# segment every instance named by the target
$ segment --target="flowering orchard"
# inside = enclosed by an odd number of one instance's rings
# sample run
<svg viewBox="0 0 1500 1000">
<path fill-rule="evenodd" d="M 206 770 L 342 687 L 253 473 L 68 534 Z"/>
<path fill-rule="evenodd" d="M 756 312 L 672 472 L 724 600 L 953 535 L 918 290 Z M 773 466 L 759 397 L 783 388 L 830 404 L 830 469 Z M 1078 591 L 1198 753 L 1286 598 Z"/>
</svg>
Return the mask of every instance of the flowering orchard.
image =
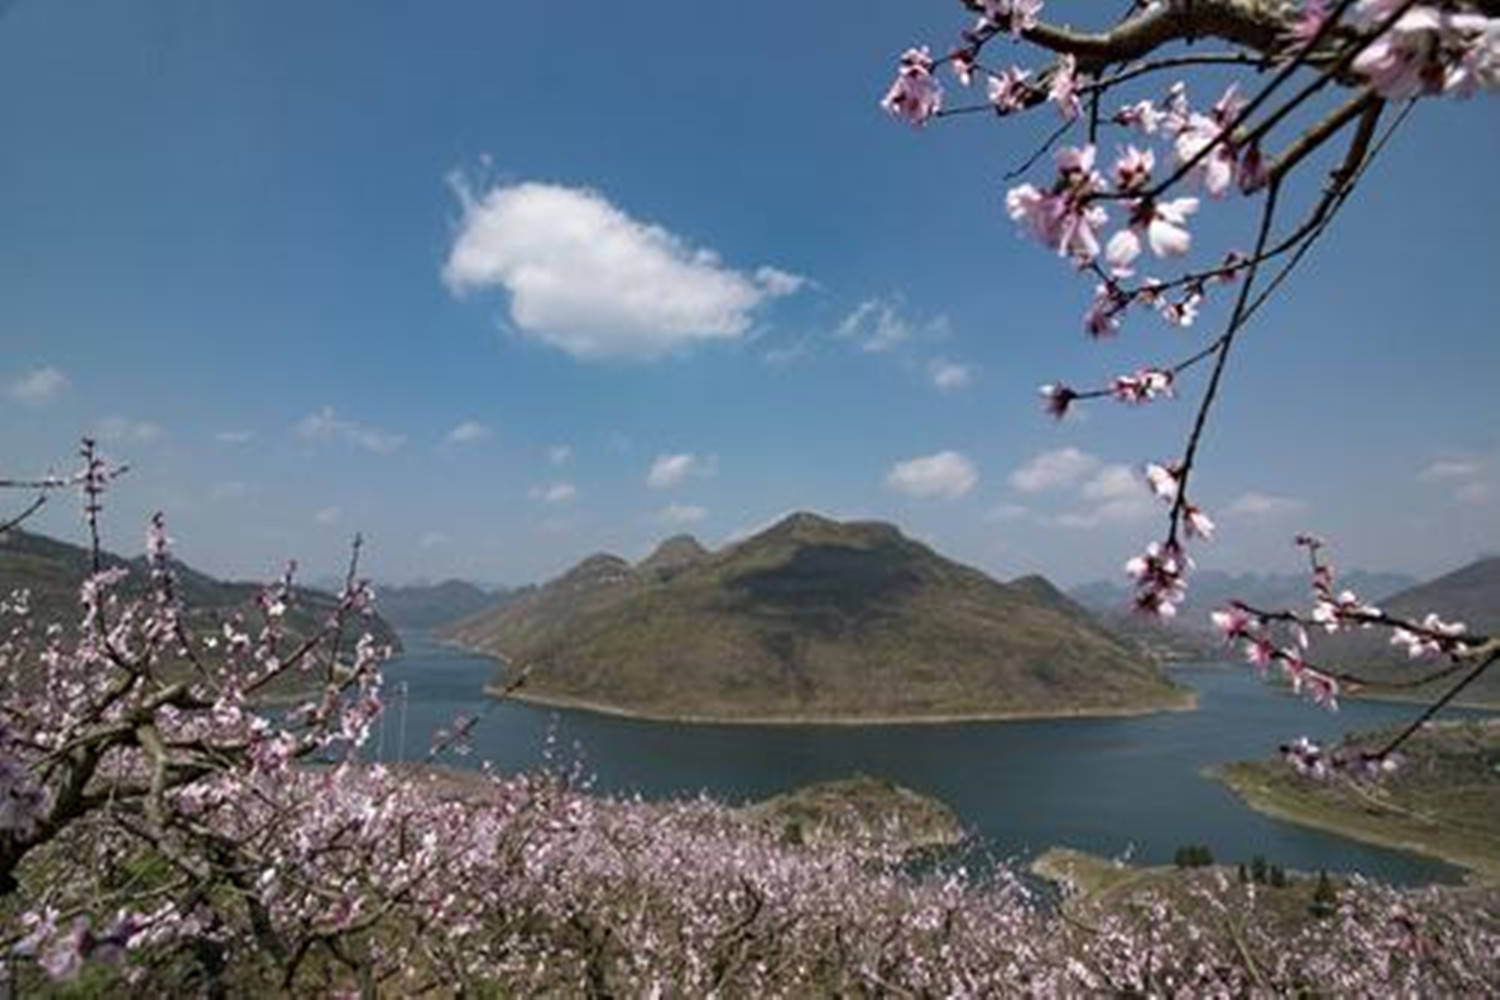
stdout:
<svg viewBox="0 0 1500 1000">
<path fill-rule="evenodd" d="M 1389 138 L 1421 101 L 1500 91 L 1500 3 L 1397 0 L 1139 0 L 1103 31 L 1080 31 L 1045 21 L 1042 0 L 964 0 L 977 17 L 943 56 L 925 47 L 906 50 L 882 106 L 917 127 L 939 118 L 980 113 L 1007 119 L 1034 110 L 1059 120 L 1042 147 L 1008 179 L 1035 172 L 1039 183 L 1018 182 L 1005 193 L 1006 211 L 1018 227 L 1094 286 L 1082 323 L 1091 338 L 1111 337 L 1130 317 L 1151 313 L 1172 328 L 1193 327 L 1208 296 L 1230 296 L 1223 328 L 1179 361 L 1150 363 L 1092 389 L 1057 383 L 1041 387 L 1045 410 L 1059 419 L 1079 402 L 1105 398 L 1136 406 L 1172 396 L 1183 376 L 1207 365 L 1206 383 L 1180 455 L 1144 465 L 1146 480 L 1168 509 L 1165 537 L 1126 564 L 1141 612 L 1167 618 L 1177 614 L 1193 564 L 1188 545 L 1211 540 L 1216 526 L 1190 493 L 1199 445 L 1237 337 L 1339 215 Z M 1314 775 L 1345 767 L 1367 772 L 1394 766 L 1396 748 L 1418 726 L 1500 658 L 1500 641 L 1431 614 L 1421 621 L 1398 620 L 1336 585 L 1320 539 L 1298 537 L 1312 559 L 1314 608 L 1308 613 L 1234 605 L 1213 614 L 1220 631 L 1261 671 L 1276 664 L 1295 689 L 1332 708 L 1342 688 L 1413 687 L 1451 677 L 1451 686 L 1409 729 L 1378 751 L 1346 759 L 1302 739 L 1284 748 L 1291 763 Z M 1308 631 L 1387 628 L 1394 646 L 1448 662 L 1398 685 L 1384 684 L 1313 661 Z M 1259 220 L 1245 246 L 1221 248 L 1208 268 L 1170 270 L 1193 247 L 1192 221 L 1206 205 L 1238 198 L 1257 202 Z M 1180 77 L 1185 72 L 1233 77 L 1208 103 Z M 1321 184 L 1298 178 L 1321 159 L 1331 164 Z M 1311 193 L 1289 221 L 1283 217 L 1298 190 Z M 1010 62 L 1015 51 L 1033 58 L 1030 67 Z M 1106 166 L 1105 141 L 1118 151 Z"/>
<path fill-rule="evenodd" d="M 1257 991 L 1374 994 L 1480 993 L 1500 979 L 1500 936 L 1488 898 L 1452 888 L 1402 892 L 1354 880 L 1327 917 L 1287 928 L 1268 893 L 1217 875 L 1180 900 L 1157 894 L 1084 918 L 1039 905 L 1004 867 L 980 880 L 960 870 L 913 876 L 894 842 L 876 834 L 800 845 L 722 803 L 613 801 L 585 794 L 572 774 L 517 775 L 372 765 L 358 757 L 381 710 L 382 651 L 361 624 L 373 607 L 355 555 L 335 608 L 307 635 L 286 628 L 299 600 L 291 569 L 211 629 L 182 602 L 164 519 L 150 520 L 140 572 L 105 567 L 98 543 L 104 494 L 119 473 L 86 442 L 80 474 L 28 485 L 82 490 L 95 567 L 79 588 L 76 621 L 34 623 L 25 592 L 6 596 L 0 619 L 0 976 L 21 994 L 58 987 L 105 995 L 535 995 L 1058 995 L 1105 992 L 1241 995 Z M 288 676 L 300 679 L 301 702 L 278 714 L 256 706 L 256 693 Z M 469 723 L 443 734 L 438 745 L 453 749 Z"/>
</svg>

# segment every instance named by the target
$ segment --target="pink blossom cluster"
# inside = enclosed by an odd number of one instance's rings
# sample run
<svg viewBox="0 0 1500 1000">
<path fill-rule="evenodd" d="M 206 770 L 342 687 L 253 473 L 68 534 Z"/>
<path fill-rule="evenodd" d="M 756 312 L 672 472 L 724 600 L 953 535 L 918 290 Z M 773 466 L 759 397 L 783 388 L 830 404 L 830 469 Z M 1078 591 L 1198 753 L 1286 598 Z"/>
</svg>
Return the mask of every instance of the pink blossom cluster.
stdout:
<svg viewBox="0 0 1500 1000">
<path fill-rule="evenodd" d="M 1466 98 L 1483 90 L 1500 91 L 1500 20 L 1475 13 L 1447 10 L 1433 5 L 1404 3 L 1399 0 L 1361 0 L 1354 8 L 1354 25 L 1369 32 L 1390 24 L 1357 54 L 1352 65 L 1383 96 L 1394 101 L 1443 94 Z"/>
</svg>

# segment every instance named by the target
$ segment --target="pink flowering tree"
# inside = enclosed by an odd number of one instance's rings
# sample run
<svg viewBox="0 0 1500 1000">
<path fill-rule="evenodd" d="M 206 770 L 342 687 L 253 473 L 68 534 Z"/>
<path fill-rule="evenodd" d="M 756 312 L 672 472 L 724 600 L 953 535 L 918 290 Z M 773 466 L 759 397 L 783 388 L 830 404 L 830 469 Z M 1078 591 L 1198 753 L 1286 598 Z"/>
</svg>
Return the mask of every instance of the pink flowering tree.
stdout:
<svg viewBox="0 0 1500 1000">
<path fill-rule="evenodd" d="M 373 595 L 359 576 L 357 539 L 344 586 L 327 615 L 295 631 L 299 598 L 291 567 L 243 608 L 213 619 L 184 604 L 163 516 L 150 519 L 140 564 L 106 557 L 100 541 L 104 497 L 121 472 L 85 441 L 77 475 L 4 485 L 80 491 L 92 556 L 71 621 L 35 622 L 28 593 L 0 594 L 0 981 L 19 996 L 70 983 L 89 995 L 317 996 L 622 995 L 1066 995 L 1082 993 L 1481 993 L 1500 976 L 1500 938 L 1479 904 L 1435 889 L 1410 892 L 1351 881 L 1331 917 L 1292 933 L 1257 901 L 1255 885 L 1236 887 L 1220 872 L 1193 886 L 1189 902 L 1154 895 L 1083 918 L 1042 907 L 1004 866 L 981 881 L 958 869 L 914 877 L 897 842 L 880 832 L 794 844 L 780 828 L 710 800 L 652 803 L 586 795 L 573 774 L 509 774 L 368 763 L 359 753 L 381 712 L 381 649 L 365 625 Z M 462 745 L 475 720 L 462 717 L 437 735 L 429 762 Z M 296 696 L 278 711 L 261 698 L 276 683 Z M 45 501 L 37 499 L 4 523 L 13 528 Z"/>
<path fill-rule="evenodd" d="M 1283 0 L 1160 0 L 1133 3 L 1117 21 L 1097 4 L 1100 31 L 1084 31 L 1048 22 L 1042 0 L 963 0 L 975 17 L 942 55 L 924 46 L 905 51 L 882 107 L 916 127 L 940 118 L 979 115 L 1008 120 L 1030 112 L 1058 122 L 1040 148 L 1007 177 L 1006 210 L 1018 228 L 1093 287 L 1081 324 L 1091 338 L 1110 337 L 1130 319 L 1194 328 L 1209 297 L 1227 296 L 1225 321 L 1183 358 L 1148 362 L 1102 386 L 1043 385 L 1045 411 L 1060 419 L 1079 403 L 1106 399 L 1133 406 L 1171 397 L 1188 375 L 1208 370 L 1180 452 L 1144 464 L 1144 476 L 1167 510 L 1164 536 L 1126 564 L 1141 612 L 1170 619 L 1184 599 L 1193 562 L 1188 546 L 1212 539 L 1215 522 L 1193 499 L 1193 477 L 1200 444 L 1238 337 L 1344 209 L 1392 134 L 1424 100 L 1463 99 L 1500 90 L 1500 4 L 1492 0 Z M 1319 539 L 1300 537 L 1311 558 L 1313 607 L 1306 612 L 1234 604 L 1212 616 L 1223 635 L 1262 671 L 1276 665 L 1296 689 L 1333 708 L 1341 689 L 1418 686 L 1451 677 L 1452 684 L 1406 731 L 1379 750 L 1344 757 L 1302 740 L 1284 748 L 1291 763 L 1315 775 L 1346 766 L 1365 771 L 1385 769 L 1406 736 L 1500 659 L 1500 641 L 1431 614 L 1417 621 L 1393 617 L 1337 586 Z M 1309 632 L 1381 627 L 1413 657 L 1447 661 L 1394 686 L 1313 660 Z M 1242 244 L 1212 250 L 1209 266 L 1185 267 L 1197 216 L 1234 200 L 1253 202 L 1258 219 Z M 1203 96 L 1183 76 L 1231 80 Z"/>
</svg>

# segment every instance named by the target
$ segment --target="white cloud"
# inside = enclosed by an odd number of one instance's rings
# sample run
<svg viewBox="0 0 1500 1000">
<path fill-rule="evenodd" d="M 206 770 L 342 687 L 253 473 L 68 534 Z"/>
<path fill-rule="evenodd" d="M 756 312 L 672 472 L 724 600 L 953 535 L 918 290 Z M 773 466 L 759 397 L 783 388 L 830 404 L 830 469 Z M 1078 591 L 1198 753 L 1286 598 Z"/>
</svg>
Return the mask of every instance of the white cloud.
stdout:
<svg viewBox="0 0 1500 1000">
<path fill-rule="evenodd" d="M 573 484 L 565 482 L 535 485 L 528 492 L 528 496 L 532 499 L 548 503 L 565 503 L 574 500 L 578 492 Z"/>
<path fill-rule="evenodd" d="M 973 462 L 965 456 L 955 451 L 949 450 L 896 463 L 887 474 L 886 481 L 891 488 L 915 497 L 955 499 L 969 492 L 978 481 L 978 471 Z"/>
<path fill-rule="evenodd" d="M 1461 486 L 1454 494 L 1456 500 L 1462 503 L 1474 505 L 1482 505 L 1489 500 L 1493 492 L 1491 485 L 1487 482 L 1475 481 Z"/>
<path fill-rule="evenodd" d="M 586 360 L 613 358 L 652 359 L 703 341 L 737 339 L 751 328 L 755 311 L 775 298 L 794 293 L 806 283 L 804 278 L 767 266 L 749 274 L 725 267 L 713 251 L 696 247 L 662 227 L 636 220 L 592 190 L 532 182 L 498 186 L 479 196 L 455 178 L 464 214 L 443 270 L 443 280 L 454 294 L 503 288 L 510 296 L 510 321 L 518 331 Z"/>
<path fill-rule="evenodd" d="M 337 506 L 329 506 L 316 511 L 313 516 L 315 521 L 320 524 L 327 525 L 331 525 L 337 523 L 341 516 L 341 508 Z"/>
<path fill-rule="evenodd" d="M 900 295 L 889 298 L 873 298 L 863 301 L 842 319 L 834 331 L 835 337 L 853 341 L 863 351 L 873 353 L 888 352 L 915 338 L 934 341 L 946 339 L 952 332 L 947 316 L 939 315 L 925 322 L 915 321 L 905 314 L 905 303 Z"/>
<path fill-rule="evenodd" d="M 934 359 L 927 369 L 933 385 L 941 391 L 953 391 L 967 386 L 971 383 L 973 375 L 973 367 L 941 358 Z"/>
<path fill-rule="evenodd" d="M 551 464 L 555 466 L 560 466 L 568 463 L 571 459 L 573 455 L 573 448 L 569 445 L 563 444 L 551 446 L 548 450 L 548 459 Z"/>
<path fill-rule="evenodd" d="M 863 302 L 844 318 L 836 329 L 835 336 L 857 341 L 862 350 L 869 352 L 884 352 L 909 339 L 912 334 L 911 324 L 899 314 L 894 304 L 881 299 L 871 299 Z"/>
<path fill-rule="evenodd" d="M 991 508 L 984 516 L 986 520 L 1003 522 L 1015 520 L 1024 517 L 1028 512 L 1028 508 L 1019 504 L 1003 502 Z"/>
<path fill-rule="evenodd" d="M 427 531 L 419 538 L 419 546 L 423 548 L 434 548 L 449 545 L 452 541 L 452 537 L 440 531 Z"/>
<path fill-rule="evenodd" d="M 459 444 L 466 444 L 477 443 L 491 437 L 493 432 L 489 427 L 482 423 L 474 420 L 466 420 L 453 427 L 448 433 L 446 437 L 450 443 Z"/>
<path fill-rule="evenodd" d="M 1072 486 L 1094 471 L 1099 466 L 1099 458 L 1071 446 L 1040 453 L 1012 472 L 1009 478 L 1010 485 L 1021 492 L 1032 493 Z"/>
<path fill-rule="evenodd" d="M 767 349 L 762 356 L 763 361 L 768 364 L 778 366 L 790 364 L 810 355 L 811 351 L 806 341 L 799 341 L 795 343 Z"/>
<path fill-rule="evenodd" d="M 1254 517 L 1273 517 L 1287 514 L 1302 510 L 1306 505 L 1303 501 L 1292 498 L 1252 491 L 1243 494 L 1224 507 L 1226 514 Z"/>
<path fill-rule="evenodd" d="M 217 432 L 214 437 L 217 442 L 228 444 L 244 444 L 254 439 L 254 431 L 239 429 L 231 429 Z"/>
<path fill-rule="evenodd" d="M 1128 466 L 1121 464 L 1110 464 L 1097 469 L 1081 486 L 1078 491 L 1080 498 L 1089 502 L 1088 506 L 1057 515 L 1053 520 L 1059 526 L 1075 528 L 1093 528 L 1101 525 L 1126 524 L 1146 519 L 1162 509 L 1155 501 L 1143 480 Z"/>
<path fill-rule="evenodd" d="M 98 424 L 97 433 L 101 440 L 117 443 L 151 444 L 161 439 L 165 432 L 161 426 L 149 421 L 138 421 L 117 415 L 104 417 Z"/>
<path fill-rule="evenodd" d="M 353 421 L 337 417 L 332 407 L 326 406 L 319 411 L 309 415 L 297 425 L 296 432 L 302 438 L 315 441 L 339 441 L 357 446 L 379 454 L 389 454 L 400 448 L 407 438 L 403 435 L 366 426 Z"/>
<path fill-rule="evenodd" d="M 690 476 L 705 477 L 713 476 L 717 470 L 717 461 L 715 457 L 701 458 L 691 453 L 659 454 L 648 471 L 646 482 L 651 488 L 660 489 L 669 488 L 680 484 Z"/>
<path fill-rule="evenodd" d="M 1483 470 L 1483 464 L 1476 460 L 1451 459 L 1433 461 L 1419 473 L 1419 480 L 1432 481 L 1473 478 Z"/>
<path fill-rule="evenodd" d="M 658 512 L 657 516 L 661 521 L 671 524 L 682 524 L 698 522 L 707 517 L 708 511 L 703 507 L 694 505 L 671 503 Z"/>
<path fill-rule="evenodd" d="M 68 387 L 69 381 L 66 375 L 58 368 L 48 365 L 34 369 L 10 384 L 7 391 L 9 396 L 16 401 L 29 405 L 38 405 L 46 402 Z"/>
</svg>

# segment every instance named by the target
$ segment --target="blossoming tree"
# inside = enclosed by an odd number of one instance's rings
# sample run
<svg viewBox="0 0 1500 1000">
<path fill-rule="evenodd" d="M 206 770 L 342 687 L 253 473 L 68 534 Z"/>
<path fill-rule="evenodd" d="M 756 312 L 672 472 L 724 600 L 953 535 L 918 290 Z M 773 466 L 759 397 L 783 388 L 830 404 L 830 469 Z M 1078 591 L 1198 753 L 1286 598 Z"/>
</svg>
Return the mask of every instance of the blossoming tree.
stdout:
<svg viewBox="0 0 1500 1000">
<path fill-rule="evenodd" d="M 1193 563 L 1187 545 L 1211 540 L 1216 526 L 1189 491 L 1200 444 L 1238 337 L 1340 214 L 1394 131 L 1425 99 L 1461 99 L 1500 89 L 1500 3 L 1399 0 L 1138 0 L 1113 24 L 1096 4 L 1103 30 L 1081 31 L 1046 21 L 1043 0 L 964 0 L 977 17 L 944 55 L 923 47 L 906 50 L 882 106 L 917 127 L 939 118 L 985 113 L 1006 120 L 1031 110 L 1056 116 L 1059 125 L 1009 180 L 1035 172 L 1042 183 L 1018 182 L 1005 195 L 1007 214 L 1027 234 L 1094 285 L 1082 326 L 1092 338 L 1111 336 L 1134 314 L 1153 313 L 1170 327 L 1193 327 L 1208 295 L 1230 295 L 1224 326 L 1183 359 L 1148 364 L 1097 387 L 1041 386 L 1045 410 L 1059 419 L 1080 402 L 1107 398 L 1134 406 L 1171 396 L 1186 373 L 1207 366 L 1208 374 L 1180 454 L 1143 466 L 1150 488 L 1167 506 L 1166 536 L 1126 563 L 1141 612 L 1168 618 L 1177 613 Z M 1452 684 L 1407 730 L 1378 750 L 1338 756 L 1302 739 L 1283 748 L 1295 766 L 1316 774 L 1347 767 L 1368 771 L 1388 768 L 1403 739 L 1500 659 L 1500 638 L 1476 635 L 1434 613 L 1418 621 L 1396 618 L 1337 587 L 1321 539 L 1299 536 L 1311 560 L 1314 605 L 1308 613 L 1235 604 L 1212 616 L 1223 634 L 1263 671 L 1276 664 L 1295 689 L 1332 708 L 1342 688 L 1414 687 L 1451 677 Z M 1445 658 L 1448 662 L 1392 686 L 1312 659 L 1308 631 L 1380 627 L 1414 658 Z M 1191 221 L 1206 205 L 1242 198 L 1258 203 L 1258 222 L 1244 247 L 1222 247 L 1213 266 L 1170 270 L 1192 246 Z M 1207 104 L 1191 92 L 1183 73 L 1230 75 L 1232 81 Z M 1108 166 L 1099 151 L 1107 135 L 1119 148 Z M 1322 185 L 1301 176 L 1327 161 Z M 1017 50 L 1033 57 L 1030 68 L 1009 61 Z M 950 102 L 943 75 L 961 99 Z M 1284 219 L 1300 192 L 1304 204 Z M 1056 145 L 1050 166 L 1038 165 Z"/>
</svg>

